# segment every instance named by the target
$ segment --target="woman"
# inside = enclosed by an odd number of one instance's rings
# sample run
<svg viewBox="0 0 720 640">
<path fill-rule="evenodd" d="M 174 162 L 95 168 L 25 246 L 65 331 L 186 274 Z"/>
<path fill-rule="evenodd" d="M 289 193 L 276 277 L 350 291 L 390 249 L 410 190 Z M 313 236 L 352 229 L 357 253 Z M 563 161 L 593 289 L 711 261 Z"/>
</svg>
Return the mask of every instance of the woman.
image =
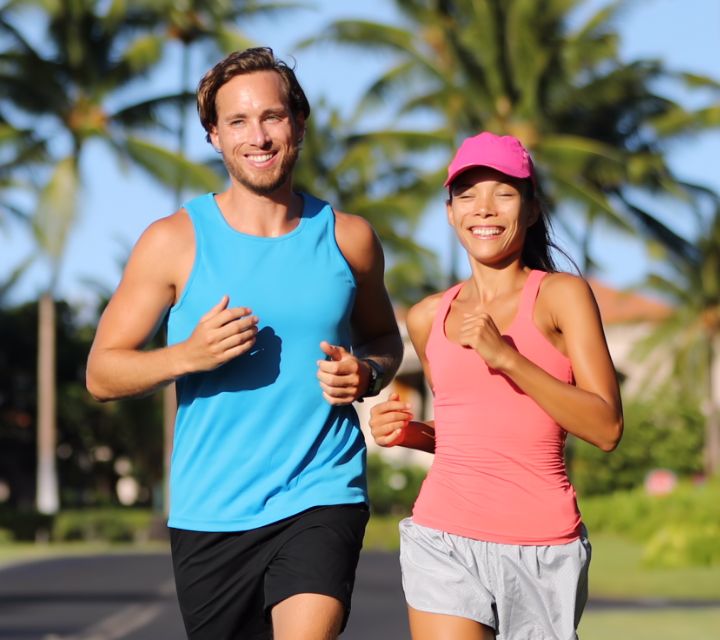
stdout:
<svg viewBox="0 0 720 640">
<path fill-rule="evenodd" d="M 565 468 L 563 453 L 567 432 L 610 452 L 622 438 L 623 420 L 618 384 L 591 289 L 581 277 L 555 271 L 547 222 L 538 195 L 537 180 L 530 155 L 517 139 L 485 132 L 463 141 L 448 169 L 447 217 L 468 257 L 472 276 L 446 291 L 432 295 L 410 308 L 407 328 L 433 392 L 435 419 L 430 423 L 413 422 L 409 407 L 395 395 L 372 409 L 370 424 L 375 441 L 382 446 L 400 445 L 436 453 L 410 518 L 401 521 L 401 566 L 413 640 L 533 640 L 577 638 L 576 629 L 586 601 L 590 547 Z"/>
</svg>

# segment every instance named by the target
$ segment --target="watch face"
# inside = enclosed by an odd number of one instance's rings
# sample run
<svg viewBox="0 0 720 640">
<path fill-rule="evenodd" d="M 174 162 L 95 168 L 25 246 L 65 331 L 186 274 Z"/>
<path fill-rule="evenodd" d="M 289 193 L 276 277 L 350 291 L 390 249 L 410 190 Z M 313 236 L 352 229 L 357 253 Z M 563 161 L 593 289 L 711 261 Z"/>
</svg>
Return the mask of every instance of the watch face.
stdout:
<svg viewBox="0 0 720 640">
<path fill-rule="evenodd" d="M 382 387 L 382 369 L 376 362 L 370 359 L 365 359 L 370 368 L 370 377 L 366 394 L 366 396 L 373 396 L 378 394 Z"/>
</svg>

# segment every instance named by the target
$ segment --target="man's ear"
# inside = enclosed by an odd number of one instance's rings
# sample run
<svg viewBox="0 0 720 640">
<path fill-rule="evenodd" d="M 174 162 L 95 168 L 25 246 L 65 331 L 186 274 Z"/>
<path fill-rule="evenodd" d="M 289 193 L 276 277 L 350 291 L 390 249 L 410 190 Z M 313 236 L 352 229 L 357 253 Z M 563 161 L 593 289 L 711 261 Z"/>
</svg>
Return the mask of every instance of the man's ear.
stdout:
<svg viewBox="0 0 720 640">
<path fill-rule="evenodd" d="M 297 132 L 297 144 L 301 144 L 304 139 L 306 131 L 306 121 L 305 117 L 301 112 L 295 116 L 295 124 Z"/>
<path fill-rule="evenodd" d="M 209 133 L 208 132 L 209 140 L 215 151 L 219 153 L 221 152 L 218 134 L 217 133 L 217 127 L 213 126 Z"/>
</svg>

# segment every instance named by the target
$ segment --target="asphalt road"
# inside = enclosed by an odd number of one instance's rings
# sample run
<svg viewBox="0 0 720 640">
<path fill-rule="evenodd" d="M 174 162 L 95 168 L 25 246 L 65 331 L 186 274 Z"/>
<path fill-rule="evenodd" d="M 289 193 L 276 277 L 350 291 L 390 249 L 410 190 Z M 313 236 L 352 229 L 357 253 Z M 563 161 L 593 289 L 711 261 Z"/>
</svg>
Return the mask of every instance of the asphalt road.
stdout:
<svg viewBox="0 0 720 640">
<path fill-rule="evenodd" d="M 132 554 L 57 558 L 0 568 L 0 639 L 9 640 L 181 640 L 185 637 L 175 597 L 170 558 L 165 554 L 139 555 Z M 342 640 L 407 640 L 409 636 L 401 587 L 397 553 L 363 553 L 358 571 L 352 614 L 348 626 Z"/>
<path fill-rule="evenodd" d="M 56 558 L 0 568 L 0 640 L 183 640 L 185 636 L 176 602 L 170 557 L 165 554 L 126 554 Z M 363 552 L 359 565 L 351 619 L 341 640 L 409 640 L 397 553 Z M 720 602 L 649 599 L 636 601 L 590 600 L 587 609 L 665 609 L 673 607 L 720 607 Z"/>
</svg>

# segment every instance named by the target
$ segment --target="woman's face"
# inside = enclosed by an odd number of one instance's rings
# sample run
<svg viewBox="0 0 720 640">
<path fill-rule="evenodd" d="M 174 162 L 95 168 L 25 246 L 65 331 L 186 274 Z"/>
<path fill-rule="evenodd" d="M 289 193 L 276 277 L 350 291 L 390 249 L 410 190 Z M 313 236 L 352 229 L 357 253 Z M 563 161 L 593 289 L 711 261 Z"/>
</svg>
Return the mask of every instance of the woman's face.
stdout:
<svg viewBox="0 0 720 640">
<path fill-rule="evenodd" d="M 472 260 L 485 264 L 496 266 L 507 264 L 521 257 L 527 229 L 537 218 L 535 211 L 523 198 L 521 181 L 487 167 L 475 167 L 460 174 L 452 184 L 447 209 L 448 220 Z"/>
</svg>

